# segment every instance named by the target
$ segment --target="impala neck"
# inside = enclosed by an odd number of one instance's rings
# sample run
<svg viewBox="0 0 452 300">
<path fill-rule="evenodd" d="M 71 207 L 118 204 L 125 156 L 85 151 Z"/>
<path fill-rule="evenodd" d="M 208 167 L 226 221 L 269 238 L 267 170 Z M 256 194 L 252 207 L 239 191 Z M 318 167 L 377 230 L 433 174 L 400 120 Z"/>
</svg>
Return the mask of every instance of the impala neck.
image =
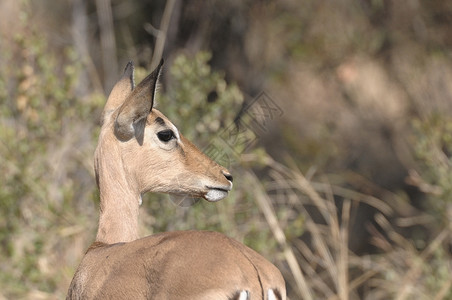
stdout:
<svg viewBox="0 0 452 300">
<path fill-rule="evenodd" d="M 140 192 L 127 179 L 122 162 L 121 157 L 115 157 L 115 153 L 114 149 L 108 149 L 102 153 L 102 147 L 96 150 L 101 153 L 97 153 L 95 162 L 98 184 L 100 192 L 100 211 L 99 224 L 96 241 L 109 244 L 121 242 L 129 242 L 138 239 L 138 221 L 139 207 L 141 200 Z"/>
</svg>

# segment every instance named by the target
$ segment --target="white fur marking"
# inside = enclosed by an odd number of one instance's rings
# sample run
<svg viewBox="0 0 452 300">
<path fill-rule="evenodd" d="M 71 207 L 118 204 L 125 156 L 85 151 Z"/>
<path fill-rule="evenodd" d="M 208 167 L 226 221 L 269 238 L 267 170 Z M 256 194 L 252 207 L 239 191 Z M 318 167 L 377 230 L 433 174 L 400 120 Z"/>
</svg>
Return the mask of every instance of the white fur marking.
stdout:
<svg viewBox="0 0 452 300">
<path fill-rule="evenodd" d="M 205 196 L 205 197 L 208 201 L 215 202 L 224 199 L 228 194 L 228 192 L 223 190 L 215 189 L 210 189 Z"/>
<path fill-rule="evenodd" d="M 277 300 L 277 298 L 273 290 L 272 289 L 268 289 L 268 300 Z"/>
<path fill-rule="evenodd" d="M 173 131 L 177 140 L 181 145 L 182 143 L 180 139 L 180 134 L 177 128 L 171 123 L 170 122 L 170 126 L 173 128 L 171 128 Z"/>
<path fill-rule="evenodd" d="M 248 300 L 249 298 L 249 292 L 246 290 L 242 291 L 241 290 L 238 300 Z"/>
</svg>

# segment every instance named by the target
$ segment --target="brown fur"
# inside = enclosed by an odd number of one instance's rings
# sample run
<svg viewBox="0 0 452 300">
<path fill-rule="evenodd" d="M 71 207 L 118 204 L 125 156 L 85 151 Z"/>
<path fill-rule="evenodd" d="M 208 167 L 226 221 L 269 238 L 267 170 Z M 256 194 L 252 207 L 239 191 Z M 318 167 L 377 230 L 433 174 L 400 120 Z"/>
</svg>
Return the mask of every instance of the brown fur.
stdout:
<svg viewBox="0 0 452 300">
<path fill-rule="evenodd" d="M 226 299 L 237 299 L 241 291 L 248 291 L 251 299 L 267 299 L 268 289 L 272 289 L 285 300 L 285 284 L 279 270 L 257 253 L 244 245 L 219 233 L 202 231 L 169 232 L 138 239 L 138 214 L 141 194 L 148 191 L 190 195 L 213 201 L 221 200 L 232 187 L 232 178 L 227 170 L 212 161 L 181 135 L 170 121 L 160 112 L 152 107 L 156 85 L 161 65 L 135 88 L 133 81 L 133 66 L 129 63 L 122 78 L 112 90 L 103 113 L 103 123 L 95 156 L 96 177 L 100 191 L 100 211 L 99 226 L 96 240 L 87 251 L 72 281 L 66 299 Z M 173 130 L 175 138 L 166 142 L 160 140 L 156 134 L 167 129 Z"/>
</svg>

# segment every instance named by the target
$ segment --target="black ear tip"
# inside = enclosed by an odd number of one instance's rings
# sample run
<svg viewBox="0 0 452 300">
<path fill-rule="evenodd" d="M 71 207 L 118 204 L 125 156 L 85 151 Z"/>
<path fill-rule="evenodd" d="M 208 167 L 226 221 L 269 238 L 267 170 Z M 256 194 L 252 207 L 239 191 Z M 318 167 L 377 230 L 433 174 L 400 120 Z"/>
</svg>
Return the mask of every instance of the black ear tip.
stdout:
<svg viewBox="0 0 452 300">
<path fill-rule="evenodd" d="M 133 72 L 134 68 L 133 61 L 129 61 L 126 66 L 124 70 L 124 74 L 126 74 L 132 72 Z"/>
<path fill-rule="evenodd" d="M 155 77 L 159 75 L 161 71 L 162 67 L 162 66 L 164 63 L 164 59 L 162 58 L 159 63 L 155 68 L 150 75 L 150 77 Z"/>
</svg>

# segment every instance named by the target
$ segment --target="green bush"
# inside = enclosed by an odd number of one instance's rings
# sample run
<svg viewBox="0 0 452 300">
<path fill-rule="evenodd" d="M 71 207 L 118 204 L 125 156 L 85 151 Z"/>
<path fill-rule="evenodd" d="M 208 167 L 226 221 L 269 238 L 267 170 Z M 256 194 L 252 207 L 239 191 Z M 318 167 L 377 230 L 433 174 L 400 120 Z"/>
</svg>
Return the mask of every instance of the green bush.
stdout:
<svg viewBox="0 0 452 300">
<path fill-rule="evenodd" d="M 82 67 L 73 50 L 69 46 L 61 54 L 50 48 L 44 35 L 28 23 L 28 13 L 24 11 L 19 21 L 22 29 L 11 40 L 5 39 L 0 48 L 2 55 L 9 61 L 0 70 L 0 180 L 2 184 L 0 192 L 0 256 L 6 258 L 1 264 L 0 289 L 4 295 L 15 298 L 34 289 L 50 293 L 54 291 L 61 280 L 61 276 L 53 276 L 61 271 L 52 264 L 52 251 L 57 251 L 61 243 L 59 231 L 70 224 L 66 217 L 78 199 L 74 196 L 81 187 L 76 178 L 82 171 L 88 173 L 76 160 L 77 152 L 84 149 L 73 149 L 70 155 L 70 147 L 85 138 L 92 144 L 94 135 L 89 126 L 74 136 L 72 126 L 85 120 L 90 120 L 99 108 L 99 96 L 92 92 L 88 98 L 81 101 L 76 92 L 78 80 Z M 84 195 L 95 194 L 94 183 L 84 191 Z"/>
<path fill-rule="evenodd" d="M 446 115 L 437 113 L 430 116 L 424 120 L 417 120 L 413 122 L 415 131 L 415 139 L 414 143 L 420 177 L 415 183 L 427 196 L 424 207 L 425 210 L 435 215 L 437 219 L 444 225 L 450 224 L 452 199 L 452 118 Z"/>
</svg>

